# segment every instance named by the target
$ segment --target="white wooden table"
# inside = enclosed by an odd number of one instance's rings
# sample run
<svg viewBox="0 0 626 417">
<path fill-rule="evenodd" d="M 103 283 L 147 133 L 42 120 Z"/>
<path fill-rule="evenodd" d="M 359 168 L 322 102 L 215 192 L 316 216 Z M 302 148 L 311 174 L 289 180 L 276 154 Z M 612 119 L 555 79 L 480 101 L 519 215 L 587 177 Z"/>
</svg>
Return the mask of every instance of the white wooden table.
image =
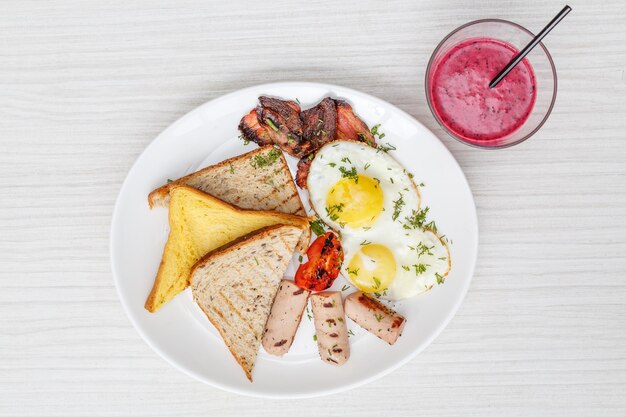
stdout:
<svg viewBox="0 0 626 417">
<path fill-rule="evenodd" d="M 626 6 L 618 0 L 570 2 L 574 10 L 546 41 L 558 67 L 559 85 L 557 105 L 548 123 L 532 140 L 512 149 L 494 152 L 473 150 L 453 141 L 438 128 L 426 105 L 423 90 L 424 67 L 436 43 L 454 27 L 476 18 L 497 17 L 514 20 L 536 31 L 564 5 L 560 2 L 531 1 L 338 1 L 215 2 L 201 1 L 4 1 L 0 6 L 0 416 L 124 416 L 273 415 L 580 416 L 625 416 L 626 408 Z M 241 397 L 208 387 L 174 370 L 142 341 L 122 311 L 111 278 L 108 245 L 112 208 L 121 183 L 135 158 L 162 129 L 197 105 L 225 93 L 258 83 L 287 80 L 307 80 L 343 84 L 395 103 L 431 128 L 458 158 L 474 191 L 480 220 L 481 242 L 477 269 L 468 296 L 451 324 L 429 348 L 401 369 L 376 382 L 347 393 L 317 400 L 271 401 Z"/>
</svg>

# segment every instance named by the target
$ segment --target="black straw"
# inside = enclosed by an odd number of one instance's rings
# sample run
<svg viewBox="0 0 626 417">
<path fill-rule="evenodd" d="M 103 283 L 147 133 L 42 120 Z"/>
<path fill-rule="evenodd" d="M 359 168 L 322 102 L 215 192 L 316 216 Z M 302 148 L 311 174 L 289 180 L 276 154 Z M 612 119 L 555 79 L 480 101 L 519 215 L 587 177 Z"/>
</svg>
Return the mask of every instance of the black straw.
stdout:
<svg viewBox="0 0 626 417">
<path fill-rule="evenodd" d="M 537 35 L 533 38 L 531 42 L 527 45 L 517 54 L 513 58 L 493 79 L 490 83 L 488 87 L 493 88 L 498 85 L 503 78 L 520 62 L 525 58 L 528 54 L 567 14 L 572 10 L 570 6 L 566 5 Z"/>
</svg>

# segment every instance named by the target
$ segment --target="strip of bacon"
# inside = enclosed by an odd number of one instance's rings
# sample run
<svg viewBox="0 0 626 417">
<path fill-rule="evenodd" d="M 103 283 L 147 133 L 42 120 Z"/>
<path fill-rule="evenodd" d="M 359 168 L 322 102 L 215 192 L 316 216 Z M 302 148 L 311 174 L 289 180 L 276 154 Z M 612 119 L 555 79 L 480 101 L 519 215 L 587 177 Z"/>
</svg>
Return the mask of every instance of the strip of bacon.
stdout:
<svg viewBox="0 0 626 417">
<path fill-rule="evenodd" d="M 260 96 L 259 105 L 242 118 L 239 127 L 243 137 L 260 145 L 275 144 L 290 155 L 301 159 L 298 164 L 296 182 L 301 188 L 306 188 L 306 182 L 311 163 L 317 150 L 325 144 L 334 140 L 351 140 L 364 142 L 371 146 L 376 147 L 375 137 L 370 131 L 367 125 L 355 114 L 350 104 L 343 100 L 326 97 L 315 106 L 302 112 L 297 102 L 264 96 Z"/>
<path fill-rule="evenodd" d="M 335 103 L 331 98 L 326 97 L 314 107 L 306 110 L 301 113 L 301 117 L 304 125 L 303 135 L 303 139 L 312 143 L 310 149 L 312 152 L 318 149 L 326 143 L 335 140 L 337 127 L 337 111 Z"/>
<path fill-rule="evenodd" d="M 303 158 L 298 162 L 297 166 L 297 170 L 295 180 L 296 183 L 300 188 L 305 189 L 307 188 L 307 179 L 311 165 L 313 159 L 315 155 L 313 152 L 312 154 L 308 156 Z"/>
<path fill-rule="evenodd" d="M 355 114 L 350 104 L 342 100 L 337 99 L 335 100 L 337 111 L 337 140 L 352 140 L 365 142 L 372 146 L 376 147 L 374 137 L 367 125 Z"/>
<path fill-rule="evenodd" d="M 260 125 L 257 115 L 257 109 L 253 109 L 242 118 L 239 125 L 239 129 L 244 139 L 257 143 L 260 146 L 268 145 L 273 143 L 272 139 L 267 131 L 268 127 Z"/>
<path fill-rule="evenodd" d="M 259 100 L 260 104 L 243 118 L 240 123 L 239 128 L 244 139 L 260 144 L 275 144 L 294 157 L 300 158 L 312 151 L 312 142 L 302 139 L 303 125 L 300 115 L 300 107 L 296 102 L 261 96 Z"/>
</svg>

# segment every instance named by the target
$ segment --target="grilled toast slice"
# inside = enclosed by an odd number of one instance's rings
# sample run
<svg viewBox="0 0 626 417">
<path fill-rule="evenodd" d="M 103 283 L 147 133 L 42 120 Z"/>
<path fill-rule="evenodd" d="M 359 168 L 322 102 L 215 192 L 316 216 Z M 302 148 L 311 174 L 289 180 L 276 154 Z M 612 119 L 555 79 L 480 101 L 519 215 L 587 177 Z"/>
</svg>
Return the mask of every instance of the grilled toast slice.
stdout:
<svg viewBox="0 0 626 417">
<path fill-rule="evenodd" d="M 169 202 L 169 193 L 172 188 L 182 185 L 186 185 L 212 195 L 230 204 L 246 209 L 275 211 L 302 216 L 306 214 L 283 153 L 272 146 L 264 146 L 236 157 L 225 160 L 215 165 L 210 166 L 171 182 L 156 189 L 149 194 L 148 201 L 151 208 L 158 206 L 167 206 Z"/>
<path fill-rule="evenodd" d="M 191 272 L 191 285 L 194 299 L 220 333 L 226 345 L 242 368 L 250 381 L 252 381 L 252 372 L 270 310 L 284 272 L 288 265 L 302 232 L 302 227 L 290 225 L 274 225 L 259 230 L 207 254 L 195 264 Z"/>
<path fill-rule="evenodd" d="M 170 233 L 164 249 L 160 266 L 151 292 L 144 306 L 149 312 L 154 312 L 181 292 L 188 286 L 189 274 L 192 266 L 207 253 L 247 234 L 267 226 L 278 224 L 292 224 L 300 229 L 300 242 L 308 238 L 310 232 L 308 218 L 271 211 L 242 210 L 212 196 L 187 186 L 180 186 L 170 189 L 171 198 L 169 212 Z M 308 246 L 307 239 L 304 247 Z"/>
</svg>

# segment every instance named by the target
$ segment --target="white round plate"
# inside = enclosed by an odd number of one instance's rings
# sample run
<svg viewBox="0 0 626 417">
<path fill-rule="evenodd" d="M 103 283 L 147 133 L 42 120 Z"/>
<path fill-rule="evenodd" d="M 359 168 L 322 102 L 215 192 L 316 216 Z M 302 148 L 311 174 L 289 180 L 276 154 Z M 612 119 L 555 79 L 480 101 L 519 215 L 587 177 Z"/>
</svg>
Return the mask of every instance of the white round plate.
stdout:
<svg viewBox="0 0 626 417">
<path fill-rule="evenodd" d="M 469 286 L 477 257 L 478 234 L 475 206 L 468 184 L 458 164 L 436 136 L 412 117 L 391 104 L 361 92 L 337 86 L 313 83 L 292 82 L 261 85 L 234 92 L 211 101 L 188 113 L 165 130 L 148 146 L 131 169 L 121 189 L 113 215 L 110 245 L 113 275 L 121 302 L 135 327 L 150 346 L 169 362 L 184 372 L 202 381 L 225 390 L 258 397 L 287 398 L 309 397 L 339 392 L 374 380 L 404 364 L 431 343 L 455 314 Z M 351 357 L 342 368 L 329 365 L 319 360 L 312 321 L 305 314 L 291 350 L 282 358 L 271 357 L 261 347 L 254 371 L 254 383 L 249 382 L 213 327 L 195 304 L 188 289 L 152 315 L 143 308 L 158 268 L 168 231 L 167 210 L 162 208 L 149 209 L 147 199 L 149 192 L 166 182 L 221 160 L 252 150 L 254 144 L 243 145 L 237 127 L 242 116 L 255 106 L 259 95 L 270 95 L 288 99 L 298 99 L 304 108 L 310 107 L 326 96 L 347 99 L 355 111 L 370 127 L 380 123 L 385 136 L 383 141 L 397 147 L 389 153 L 415 175 L 416 183 L 425 182 L 422 191 L 423 204 L 430 207 L 429 218 L 435 219 L 439 228 L 451 241 L 452 269 L 445 282 L 428 293 L 395 304 L 395 308 L 408 319 L 403 334 L 393 347 L 365 331 L 349 320 Z M 340 276 L 332 288 L 340 290 L 347 282 Z M 288 156 L 292 171 L 297 160 Z M 285 275 L 292 275 L 295 270 L 292 264 Z M 307 201 L 306 192 L 302 192 L 303 202 Z M 346 296 L 353 288 L 343 291 Z"/>
</svg>

